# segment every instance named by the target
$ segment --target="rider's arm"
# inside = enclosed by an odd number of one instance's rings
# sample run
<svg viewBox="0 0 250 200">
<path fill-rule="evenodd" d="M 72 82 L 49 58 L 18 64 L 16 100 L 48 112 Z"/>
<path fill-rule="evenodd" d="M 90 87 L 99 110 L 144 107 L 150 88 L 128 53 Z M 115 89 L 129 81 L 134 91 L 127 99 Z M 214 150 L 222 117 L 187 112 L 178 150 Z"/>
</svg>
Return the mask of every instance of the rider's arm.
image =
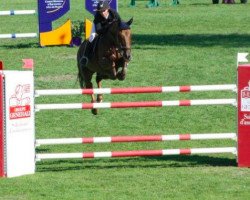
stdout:
<svg viewBox="0 0 250 200">
<path fill-rule="evenodd" d="M 101 24 L 102 18 L 101 16 L 98 12 L 95 16 L 93 23 L 94 23 L 96 33 L 99 34 L 101 34 L 103 31 L 102 22 Z"/>
</svg>

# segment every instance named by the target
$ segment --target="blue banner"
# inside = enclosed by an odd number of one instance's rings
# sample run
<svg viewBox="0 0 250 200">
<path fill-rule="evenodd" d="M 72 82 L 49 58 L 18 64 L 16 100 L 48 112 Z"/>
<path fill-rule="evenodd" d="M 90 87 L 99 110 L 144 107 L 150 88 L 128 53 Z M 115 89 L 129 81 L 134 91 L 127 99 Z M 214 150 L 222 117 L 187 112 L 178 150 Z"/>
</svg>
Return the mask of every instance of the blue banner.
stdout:
<svg viewBox="0 0 250 200">
<path fill-rule="evenodd" d="M 52 30 L 52 22 L 60 18 L 61 17 L 70 10 L 70 0 L 38 0 L 38 4 L 39 22 L 39 32 L 47 32 Z"/>
<path fill-rule="evenodd" d="M 90 12 L 91 14 L 95 15 L 97 5 L 99 1 L 100 0 L 85 0 L 85 6 L 86 10 Z M 118 11 L 118 7 L 117 0 L 109 0 L 110 7 L 115 10 Z"/>
</svg>

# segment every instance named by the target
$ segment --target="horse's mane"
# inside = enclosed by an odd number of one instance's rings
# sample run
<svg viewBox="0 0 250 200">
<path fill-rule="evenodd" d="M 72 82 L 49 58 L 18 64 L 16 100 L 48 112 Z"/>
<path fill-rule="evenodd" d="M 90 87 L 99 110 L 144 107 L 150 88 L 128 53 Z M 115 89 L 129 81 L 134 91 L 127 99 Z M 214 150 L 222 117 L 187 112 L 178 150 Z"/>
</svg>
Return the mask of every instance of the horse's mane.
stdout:
<svg viewBox="0 0 250 200">
<path fill-rule="evenodd" d="M 106 33 L 110 31 L 111 29 L 115 27 L 116 28 L 115 30 L 117 34 L 119 31 L 126 30 L 130 29 L 130 25 L 125 22 L 126 21 L 121 20 L 121 21 L 116 19 L 114 20 L 111 22 L 110 21 L 107 28 L 107 32 Z"/>
<path fill-rule="evenodd" d="M 106 34 L 109 34 L 111 32 L 115 32 L 115 33 L 119 31 L 119 26 L 120 22 L 116 19 L 114 19 L 114 20 L 108 23 L 106 31 Z"/>
</svg>

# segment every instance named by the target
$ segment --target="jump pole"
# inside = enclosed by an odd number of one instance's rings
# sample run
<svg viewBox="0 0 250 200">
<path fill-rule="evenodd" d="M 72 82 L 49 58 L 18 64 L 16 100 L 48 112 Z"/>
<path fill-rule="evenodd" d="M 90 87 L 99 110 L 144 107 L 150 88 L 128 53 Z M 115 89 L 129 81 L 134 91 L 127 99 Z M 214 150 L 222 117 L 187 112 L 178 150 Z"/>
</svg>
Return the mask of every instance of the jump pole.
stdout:
<svg viewBox="0 0 250 200">
<path fill-rule="evenodd" d="M 192 140 L 209 140 L 224 139 L 228 139 L 237 140 L 237 138 L 236 133 L 210 133 L 208 134 L 205 133 L 201 134 L 186 134 L 164 135 L 155 135 L 133 136 L 124 136 L 102 137 L 90 137 L 74 138 L 70 138 L 48 139 L 36 139 L 36 146 L 45 145 L 49 145 L 68 144 L 83 144 L 104 143 L 111 143 L 132 142 L 145 142 L 166 141 L 171 141 Z"/>
<path fill-rule="evenodd" d="M 10 10 L 6 11 L 0 11 L 0 16 L 4 16 L 17 15 L 31 15 L 36 14 L 36 10 Z"/>
<path fill-rule="evenodd" d="M 155 107 L 176 106 L 187 106 L 208 105 L 231 105 L 236 106 L 237 102 L 236 99 L 204 99 L 202 100 L 187 100 L 165 101 L 154 101 L 132 102 L 123 102 L 101 103 L 83 103 L 61 104 L 39 104 L 35 105 L 35 110 L 37 111 L 46 110 L 77 109 L 97 109 L 104 108 L 102 109 L 121 108 L 129 108 L 150 107 Z"/>
<path fill-rule="evenodd" d="M 238 87 L 234 84 L 228 84 L 226 85 L 210 85 L 178 86 L 174 86 L 152 87 L 141 87 L 119 88 L 109 88 L 87 89 L 60 89 L 40 90 L 36 90 L 35 93 L 36 97 L 42 96 L 59 95 L 76 95 L 83 94 L 81 95 L 90 94 L 125 94 L 146 93 L 161 93 L 180 92 L 184 92 L 205 91 L 231 91 L 236 92 Z"/>
<path fill-rule="evenodd" d="M 36 33 L 12 33 L 10 34 L 0 34 L 0 39 L 7 39 L 24 38 L 37 38 L 38 36 L 38 34 Z M 0 16 L 5 16 L 22 15 L 32 15 L 36 14 L 36 10 L 11 10 L 7 11 L 0 11 Z"/>
<path fill-rule="evenodd" d="M 236 154 L 237 152 L 237 148 L 235 147 L 223 147 L 219 148 L 203 148 L 181 149 L 174 149 L 152 150 L 130 151 L 124 151 L 102 152 L 95 152 L 73 153 L 56 153 L 40 154 L 36 154 L 36 161 L 40 161 L 46 159 L 60 159 L 79 158 L 85 159 L 88 158 L 101 158 L 122 157 L 127 157 L 156 156 L 177 155 L 183 155 L 204 154 L 208 154 L 225 153 L 229 153 Z"/>
<path fill-rule="evenodd" d="M 38 36 L 38 34 L 36 33 L 13 33 L 11 34 L 0 34 L 0 39 L 8 39 L 23 38 L 37 38 Z"/>
</svg>

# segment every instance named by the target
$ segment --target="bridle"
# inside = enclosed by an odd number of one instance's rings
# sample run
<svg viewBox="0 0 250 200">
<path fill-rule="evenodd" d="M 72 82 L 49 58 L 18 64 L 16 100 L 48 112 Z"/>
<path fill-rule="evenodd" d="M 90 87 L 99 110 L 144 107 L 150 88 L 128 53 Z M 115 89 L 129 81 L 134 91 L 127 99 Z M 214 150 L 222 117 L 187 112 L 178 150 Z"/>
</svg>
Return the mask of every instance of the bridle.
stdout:
<svg viewBox="0 0 250 200">
<path fill-rule="evenodd" d="M 129 46 L 130 47 L 124 46 L 121 45 L 119 48 L 119 50 L 124 51 L 131 50 L 131 47 Z"/>
<path fill-rule="evenodd" d="M 117 34 L 118 39 L 117 37 L 118 44 L 117 47 L 119 52 L 125 61 L 126 60 L 128 59 L 125 57 L 125 52 L 127 51 L 131 51 L 131 46 L 126 46 L 126 44 L 124 45 L 123 46 L 122 41 L 119 41 L 119 37 Z M 118 33 L 119 35 L 119 32 Z"/>
<path fill-rule="evenodd" d="M 123 46 L 122 41 L 120 41 L 119 33 L 123 30 L 119 30 L 119 27 L 118 27 L 116 32 L 114 36 L 114 44 L 116 52 L 121 55 L 124 60 L 127 60 L 125 52 L 128 51 L 132 50 L 131 49 L 131 46 L 126 46 L 126 44 L 124 45 Z M 114 23 L 119 21 L 115 20 L 113 21 L 108 25 L 110 25 Z"/>
</svg>

